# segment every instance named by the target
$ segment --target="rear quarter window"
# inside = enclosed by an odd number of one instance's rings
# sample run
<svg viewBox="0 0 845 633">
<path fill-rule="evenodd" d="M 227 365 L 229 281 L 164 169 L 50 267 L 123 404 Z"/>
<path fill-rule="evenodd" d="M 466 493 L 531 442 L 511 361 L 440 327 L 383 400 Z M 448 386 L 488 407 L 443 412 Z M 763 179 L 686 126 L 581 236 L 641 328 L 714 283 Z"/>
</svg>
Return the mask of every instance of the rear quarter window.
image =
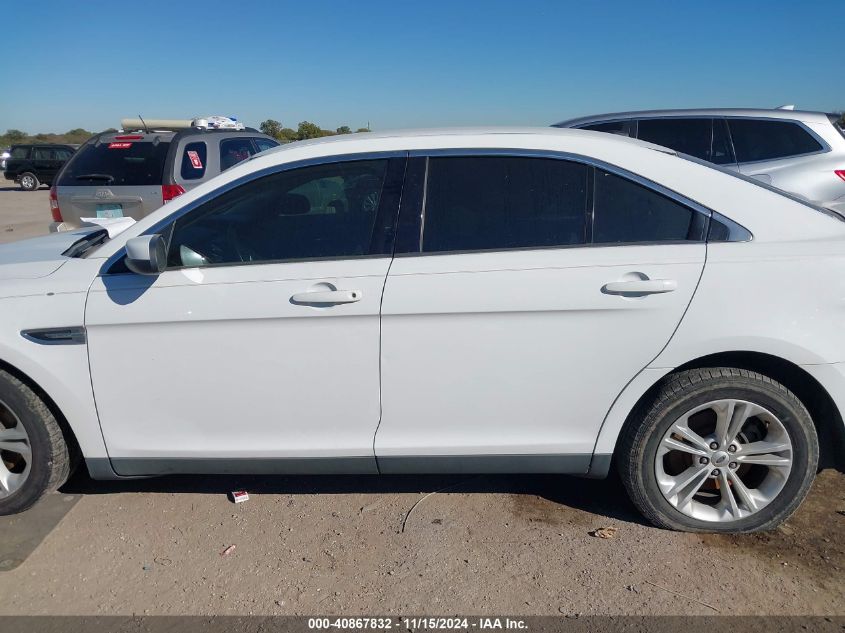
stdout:
<svg viewBox="0 0 845 633">
<path fill-rule="evenodd" d="M 84 145 L 66 165 L 58 185 L 63 186 L 96 185 L 100 184 L 114 186 L 160 185 L 163 181 L 164 166 L 170 142 L 129 141 L 125 142 L 104 140 L 95 144 Z"/>
<path fill-rule="evenodd" d="M 182 154 L 181 169 L 180 173 L 183 180 L 195 180 L 203 178 L 206 172 L 207 158 L 207 146 L 205 141 L 187 143 L 184 148 Z"/>
<path fill-rule="evenodd" d="M 25 147 L 17 147 L 12 149 L 10 154 L 10 158 L 17 159 L 23 159 L 27 158 L 29 152 L 29 148 Z"/>
<path fill-rule="evenodd" d="M 736 155 L 737 162 L 742 163 L 791 157 L 820 151 L 824 147 L 806 129 L 797 123 L 788 121 L 731 119 L 728 123 Z"/>
</svg>

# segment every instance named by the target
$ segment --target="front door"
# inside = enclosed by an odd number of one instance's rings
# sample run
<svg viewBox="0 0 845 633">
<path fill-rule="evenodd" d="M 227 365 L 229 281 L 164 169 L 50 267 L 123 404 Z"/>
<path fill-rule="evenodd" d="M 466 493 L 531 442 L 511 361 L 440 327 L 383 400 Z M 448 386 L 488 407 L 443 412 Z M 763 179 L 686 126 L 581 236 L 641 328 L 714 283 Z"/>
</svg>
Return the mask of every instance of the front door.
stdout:
<svg viewBox="0 0 845 633">
<path fill-rule="evenodd" d="M 421 217 L 422 238 L 415 252 L 397 254 L 387 279 L 382 312 L 382 420 L 374 442 L 381 472 L 443 471 L 517 471 L 586 472 L 603 417 L 625 385 L 655 358 L 670 339 L 692 297 L 704 266 L 706 216 L 629 178 L 581 163 L 553 158 L 498 156 L 429 157 L 422 208 L 405 215 L 408 189 L 403 200 L 402 227 L 408 217 Z"/>
<path fill-rule="evenodd" d="M 336 468 L 354 472 L 375 472 L 372 441 L 379 418 L 379 307 L 390 256 L 404 157 L 316 164 L 257 178 L 187 212 L 159 232 L 169 237 L 168 270 L 153 278 L 116 270 L 97 279 L 90 292 L 86 312 L 92 381 L 103 433 L 114 470 L 123 476 L 177 472 L 314 472 Z"/>
</svg>

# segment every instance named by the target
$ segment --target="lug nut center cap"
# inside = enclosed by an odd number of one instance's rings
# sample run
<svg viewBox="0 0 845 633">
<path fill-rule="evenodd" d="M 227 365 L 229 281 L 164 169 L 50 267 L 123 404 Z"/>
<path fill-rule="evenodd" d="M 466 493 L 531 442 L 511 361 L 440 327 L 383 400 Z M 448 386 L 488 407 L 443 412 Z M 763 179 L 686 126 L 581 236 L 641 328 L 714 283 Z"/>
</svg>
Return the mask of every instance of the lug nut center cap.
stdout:
<svg viewBox="0 0 845 633">
<path fill-rule="evenodd" d="M 720 466 L 724 465 L 728 462 L 729 458 L 729 454 L 725 451 L 717 451 L 712 454 L 711 461 L 714 465 Z"/>
</svg>

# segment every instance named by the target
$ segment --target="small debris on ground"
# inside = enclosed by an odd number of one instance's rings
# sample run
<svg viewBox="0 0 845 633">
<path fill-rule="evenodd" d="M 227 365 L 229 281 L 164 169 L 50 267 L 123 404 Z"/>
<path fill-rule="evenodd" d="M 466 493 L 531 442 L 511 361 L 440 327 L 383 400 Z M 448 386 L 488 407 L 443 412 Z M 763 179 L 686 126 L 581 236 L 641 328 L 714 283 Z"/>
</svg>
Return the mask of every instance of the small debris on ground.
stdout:
<svg viewBox="0 0 845 633">
<path fill-rule="evenodd" d="M 224 557 L 229 555 L 235 550 L 236 546 L 237 545 L 233 544 L 225 548 L 219 555 Z"/>
<path fill-rule="evenodd" d="M 232 491 L 230 494 L 232 501 L 237 504 L 242 503 L 249 500 L 249 495 L 247 491 Z"/>
<path fill-rule="evenodd" d="M 594 537 L 605 539 L 611 539 L 615 537 L 618 528 L 614 527 L 604 527 L 591 531 L 589 534 Z"/>
</svg>

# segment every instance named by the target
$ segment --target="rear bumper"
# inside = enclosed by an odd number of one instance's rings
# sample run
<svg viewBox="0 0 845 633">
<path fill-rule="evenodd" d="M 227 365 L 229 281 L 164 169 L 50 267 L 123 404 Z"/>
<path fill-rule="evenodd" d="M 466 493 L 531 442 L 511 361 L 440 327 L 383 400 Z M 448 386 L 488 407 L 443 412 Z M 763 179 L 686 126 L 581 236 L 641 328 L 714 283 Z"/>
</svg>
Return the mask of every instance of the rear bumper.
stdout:
<svg viewBox="0 0 845 633">
<path fill-rule="evenodd" d="M 16 173 L 8 172 L 4 171 L 4 178 L 7 180 L 17 181 L 18 177 Z"/>
</svg>

